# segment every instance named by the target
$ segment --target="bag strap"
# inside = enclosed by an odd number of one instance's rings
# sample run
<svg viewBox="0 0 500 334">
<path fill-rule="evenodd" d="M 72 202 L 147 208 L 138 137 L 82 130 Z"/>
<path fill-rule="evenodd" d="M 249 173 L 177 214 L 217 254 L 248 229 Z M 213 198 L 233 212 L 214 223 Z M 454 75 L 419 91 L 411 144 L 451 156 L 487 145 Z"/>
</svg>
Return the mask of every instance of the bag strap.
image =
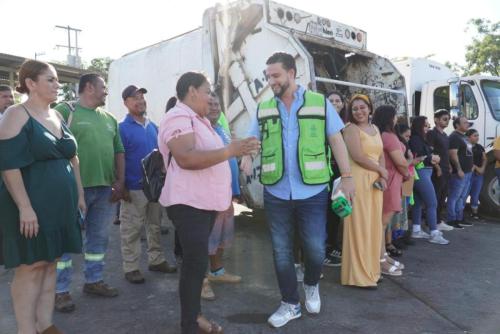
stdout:
<svg viewBox="0 0 500 334">
<path fill-rule="evenodd" d="M 62 103 L 64 104 L 69 108 L 70 112 L 70 113 L 66 122 L 67 127 L 69 128 L 73 119 L 73 115 L 75 111 L 75 107 L 76 101 L 71 101 L 69 102 L 65 101 L 64 101 L 60 103 Z"/>
</svg>

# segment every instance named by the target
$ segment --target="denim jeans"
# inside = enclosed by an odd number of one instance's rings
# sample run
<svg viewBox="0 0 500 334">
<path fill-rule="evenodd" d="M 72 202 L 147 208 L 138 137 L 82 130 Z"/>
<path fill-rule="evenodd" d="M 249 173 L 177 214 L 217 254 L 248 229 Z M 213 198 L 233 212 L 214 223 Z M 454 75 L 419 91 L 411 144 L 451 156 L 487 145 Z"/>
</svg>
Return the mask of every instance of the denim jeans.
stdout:
<svg viewBox="0 0 500 334">
<path fill-rule="evenodd" d="M 116 217 L 116 204 L 109 201 L 111 194 L 111 187 L 105 186 L 84 188 L 84 193 L 87 211 L 84 221 L 84 256 L 85 262 L 84 269 L 85 279 L 86 283 L 94 283 L 103 280 L 103 276 L 104 258 L 107 248 L 109 236 L 109 227 Z M 73 271 L 72 266 L 72 262 L 70 254 L 63 254 L 57 264 L 57 274 L 56 293 L 69 292 Z"/>
<path fill-rule="evenodd" d="M 447 221 L 450 222 L 455 221 L 459 221 L 463 220 L 463 212 L 469 189 L 472 175 L 472 171 L 468 173 L 465 173 L 464 178 L 459 178 L 457 174 L 452 174 L 450 178 L 449 189 L 449 193 L 447 207 Z"/>
<path fill-rule="evenodd" d="M 179 282 L 179 290 L 181 309 L 181 330 L 182 334 L 194 334 L 198 333 L 197 316 L 201 313 L 200 296 L 201 296 L 202 284 L 207 269 L 208 261 L 208 248 L 209 238 L 216 216 L 216 211 L 210 211 L 198 209 L 187 205 L 173 205 L 167 208 L 168 215 L 176 229 L 183 253 L 183 258 Z"/>
<path fill-rule="evenodd" d="M 264 190 L 264 206 L 268 225 L 270 229 L 276 273 L 283 301 L 287 303 L 295 304 L 299 303 L 299 296 L 297 288 L 297 280 L 295 271 L 293 251 L 294 241 L 294 231 L 296 226 L 301 240 L 304 254 L 305 270 L 304 281 L 305 285 L 316 285 L 319 281 L 325 255 L 326 223 L 328 192 L 326 189 L 310 198 L 299 200 L 282 200 Z"/>
<path fill-rule="evenodd" d="M 483 184 L 484 180 L 484 175 L 473 173 L 472 172 L 471 180 L 469 188 L 468 195 L 470 195 L 470 202 L 471 208 L 476 209 L 478 208 L 479 202 L 479 198 Z"/>
<path fill-rule="evenodd" d="M 421 225 L 421 223 L 423 204 L 426 208 L 426 221 L 431 231 L 436 230 L 437 220 L 437 202 L 435 190 L 431 179 L 433 170 L 432 168 L 422 168 L 417 171 L 419 178 L 414 184 L 414 206 L 412 210 L 412 219 L 413 225 Z"/>
</svg>

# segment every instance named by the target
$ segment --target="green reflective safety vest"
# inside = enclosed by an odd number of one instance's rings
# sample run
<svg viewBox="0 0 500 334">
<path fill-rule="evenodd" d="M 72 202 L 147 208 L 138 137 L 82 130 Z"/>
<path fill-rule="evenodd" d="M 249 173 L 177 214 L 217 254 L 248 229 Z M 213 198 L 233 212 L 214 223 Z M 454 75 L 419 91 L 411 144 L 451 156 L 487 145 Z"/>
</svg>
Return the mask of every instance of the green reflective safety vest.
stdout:
<svg viewBox="0 0 500 334">
<path fill-rule="evenodd" d="M 312 185 L 325 184 L 331 180 L 330 153 L 326 135 L 326 105 L 325 96 L 307 90 L 304 94 L 304 104 L 299 108 L 297 115 L 299 130 L 299 135 L 297 149 L 299 168 L 301 172 L 302 180 L 305 184 Z M 260 180 L 263 185 L 274 185 L 282 179 L 284 171 L 284 150 L 282 136 L 282 124 L 276 98 L 259 103 L 257 115 L 261 133 L 261 167 Z"/>
</svg>

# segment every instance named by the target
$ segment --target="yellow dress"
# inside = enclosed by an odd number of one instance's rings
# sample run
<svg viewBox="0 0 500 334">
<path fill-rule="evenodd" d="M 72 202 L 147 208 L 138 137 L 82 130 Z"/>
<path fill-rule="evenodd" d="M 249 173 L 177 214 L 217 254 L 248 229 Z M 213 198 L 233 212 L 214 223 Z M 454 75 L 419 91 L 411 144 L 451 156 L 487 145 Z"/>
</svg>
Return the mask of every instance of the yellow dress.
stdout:
<svg viewBox="0 0 500 334">
<path fill-rule="evenodd" d="M 353 209 L 352 214 L 344 219 L 343 242 L 341 276 L 341 284 L 346 285 L 351 285 L 363 287 L 370 286 L 376 286 L 380 275 L 380 253 L 382 233 L 382 218 L 383 192 L 373 187 L 373 183 L 379 178 L 379 173 L 365 169 L 351 159 L 351 168 L 354 181 L 356 194 L 353 201 Z M 355 126 L 359 131 L 362 153 L 378 164 L 379 159 L 383 152 L 383 144 L 379 132 L 371 136 L 353 124 L 348 126 Z"/>
</svg>

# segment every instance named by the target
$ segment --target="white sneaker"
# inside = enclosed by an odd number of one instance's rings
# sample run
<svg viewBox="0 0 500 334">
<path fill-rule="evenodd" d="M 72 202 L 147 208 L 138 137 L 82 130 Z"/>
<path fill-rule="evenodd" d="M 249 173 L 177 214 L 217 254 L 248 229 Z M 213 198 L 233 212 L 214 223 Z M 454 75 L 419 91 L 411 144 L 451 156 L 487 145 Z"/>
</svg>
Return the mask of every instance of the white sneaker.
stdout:
<svg viewBox="0 0 500 334">
<path fill-rule="evenodd" d="M 411 237 L 417 239 L 429 239 L 430 237 L 431 236 L 427 233 L 421 230 L 417 232 L 415 231 L 413 231 Z"/>
<path fill-rule="evenodd" d="M 303 282 L 304 276 L 304 272 L 301 264 L 295 264 L 295 269 L 297 280 L 297 282 Z"/>
<path fill-rule="evenodd" d="M 305 294 L 305 305 L 308 312 L 316 314 L 320 312 L 321 304 L 321 302 L 319 292 L 319 284 L 313 285 L 315 286 L 311 286 L 304 284 L 303 285 L 303 286 Z"/>
<path fill-rule="evenodd" d="M 428 242 L 436 244 L 445 245 L 449 244 L 449 241 L 445 239 L 442 235 L 442 232 L 436 230 L 432 232 Z"/>
<path fill-rule="evenodd" d="M 444 222 L 440 222 L 442 223 L 437 224 L 437 229 L 441 231 L 450 231 L 454 229 L 453 227 L 449 225 Z"/>
<path fill-rule="evenodd" d="M 286 303 L 282 301 L 280 306 L 276 312 L 269 317 L 268 322 L 271 326 L 276 328 L 281 327 L 288 323 L 290 321 L 301 317 L 301 308 L 300 303 L 296 305 Z"/>
</svg>

